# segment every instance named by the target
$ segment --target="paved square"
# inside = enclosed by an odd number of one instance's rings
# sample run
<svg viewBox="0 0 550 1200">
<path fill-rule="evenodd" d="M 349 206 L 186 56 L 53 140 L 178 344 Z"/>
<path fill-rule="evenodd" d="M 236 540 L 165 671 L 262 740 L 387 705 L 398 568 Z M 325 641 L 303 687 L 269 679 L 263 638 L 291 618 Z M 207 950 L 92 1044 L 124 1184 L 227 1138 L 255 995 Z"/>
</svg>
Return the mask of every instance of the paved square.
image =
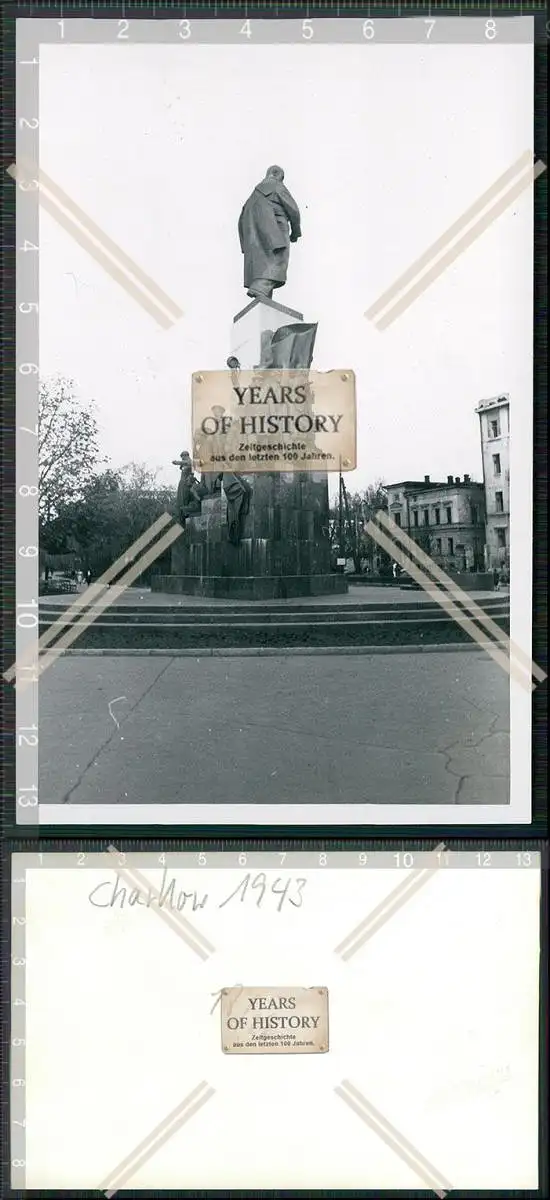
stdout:
<svg viewBox="0 0 550 1200">
<path fill-rule="evenodd" d="M 478 649 L 440 652 L 367 655 L 182 657 L 69 656 L 56 662 L 40 682 L 40 794 L 42 803 L 275 804 L 319 803 L 502 804 L 509 803 L 509 680 L 496 664 Z"/>
</svg>

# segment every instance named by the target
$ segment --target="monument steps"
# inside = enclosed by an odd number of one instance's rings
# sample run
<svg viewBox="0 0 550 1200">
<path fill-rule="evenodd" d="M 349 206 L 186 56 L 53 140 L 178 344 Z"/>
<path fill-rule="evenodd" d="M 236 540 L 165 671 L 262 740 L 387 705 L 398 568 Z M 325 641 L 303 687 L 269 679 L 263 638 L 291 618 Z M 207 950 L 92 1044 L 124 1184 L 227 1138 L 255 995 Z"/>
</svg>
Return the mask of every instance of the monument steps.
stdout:
<svg viewBox="0 0 550 1200">
<path fill-rule="evenodd" d="M 114 605 L 102 612 L 96 620 L 101 623 L 156 624 L 192 623 L 205 624 L 261 623 L 290 624 L 303 620 L 345 622 L 361 619 L 381 619 L 385 621 L 398 621 L 410 615 L 424 617 L 432 613 L 445 618 L 445 612 L 436 601 L 421 601 L 414 603 L 397 603 L 385 604 L 361 603 L 279 606 L 255 603 L 244 605 L 225 604 L 221 606 L 207 603 L 187 605 L 183 602 L 159 606 L 149 604 L 141 606 L 137 604 Z M 479 606 L 485 613 L 506 615 L 509 611 L 509 599 L 501 597 L 480 602 Z M 40 618 L 47 624 L 59 617 L 60 608 L 52 604 L 40 604 Z M 86 616 L 80 609 L 76 619 L 81 620 Z"/>
<path fill-rule="evenodd" d="M 436 601 L 426 601 L 413 604 L 389 604 L 385 606 L 364 604 L 271 606 L 254 604 L 217 607 L 207 604 L 150 606 L 118 605 L 89 620 L 74 644 L 76 648 L 129 648 L 158 649 L 259 647 L 404 645 L 430 643 L 464 643 L 472 639 Z M 480 606 L 504 634 L 509 632 L 509 602 L 507 596 L 481 601 Z M 41 636 L 59 618 L 60 608 L 53 605 L 40 605 L 40 631 Z"/>
</svg>

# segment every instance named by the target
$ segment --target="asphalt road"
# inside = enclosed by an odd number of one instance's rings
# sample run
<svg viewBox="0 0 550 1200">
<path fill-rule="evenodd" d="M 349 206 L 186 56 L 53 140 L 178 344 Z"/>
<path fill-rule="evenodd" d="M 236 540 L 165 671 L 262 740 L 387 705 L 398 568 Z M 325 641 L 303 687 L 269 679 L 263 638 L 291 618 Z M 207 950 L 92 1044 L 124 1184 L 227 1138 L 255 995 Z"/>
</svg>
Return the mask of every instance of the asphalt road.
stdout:
<svg viewBox="0 0 550 1200">
<path fill-rule="evenodd" d="M 509 678 L 485 653 L 475 650 L 424 654 L 294 656 L 201 658 L 78 656 L 62 658 L 45 672 L 40 684 L 40 803 L 180 803 L 366 803 L 503 804 L 509 801 Z"/>
</svg>

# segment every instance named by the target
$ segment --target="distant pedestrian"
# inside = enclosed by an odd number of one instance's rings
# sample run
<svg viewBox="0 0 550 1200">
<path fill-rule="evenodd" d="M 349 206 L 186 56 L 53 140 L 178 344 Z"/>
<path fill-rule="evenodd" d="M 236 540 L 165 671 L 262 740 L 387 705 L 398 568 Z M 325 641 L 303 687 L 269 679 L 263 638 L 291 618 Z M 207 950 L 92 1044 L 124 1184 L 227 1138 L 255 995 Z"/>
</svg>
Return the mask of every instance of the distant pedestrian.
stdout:
<svg viewBox="0 0 550 1200">
<path fill-rule="evenodd" d="M 393 577 L 396 581 L 397 580 L 399 576 L 399 566 L 396 561 L 395 563 L 394 561 L 392 569 L 393 573 Z"/>
<path fill-rule="evenodd" d="M 88 568 L 86 572 L 85 577 L 86 585 L 89 586 L 91 582 L 92 578 L 92 573 L 90 569 Z"/>
</svg>

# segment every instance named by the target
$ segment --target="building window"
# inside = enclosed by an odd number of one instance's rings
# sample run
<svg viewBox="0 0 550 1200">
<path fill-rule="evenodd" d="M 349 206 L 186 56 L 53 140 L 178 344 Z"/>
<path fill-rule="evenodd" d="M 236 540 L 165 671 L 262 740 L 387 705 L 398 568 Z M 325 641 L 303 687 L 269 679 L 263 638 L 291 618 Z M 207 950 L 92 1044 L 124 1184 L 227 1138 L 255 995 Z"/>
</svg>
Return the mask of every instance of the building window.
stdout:
<svg viewBox="0 0 550 1200">
<path fill-rule="evenodd" d="M 452 523 L 452 507 L 447 505 L 446 510 L 446 520 L 448 524 Z"/>
<path fill-rule="evenodd" d="M 429 525 L 429 510 L 424 508 L 423 513 L 423 517 L 424 525 L 427 526 Z"/>
<path fill-rule="evenodd" d="M 501 469 L 500 454 L 496 454 L 492 456 L 493 462 L 493 470 L 495 475 L 501 475 Z"/>
<path fill-rule="evenodd" d="M 501 527 L 496 529 L 497 539 L 497 546 L 500 548 L 506 548 L 506 528 Z"/>
<path fill-rule="evenodd" d="M 498 418 L 489 421 L 489 436 L 492 438 L 497 438 L 500 434 Z"/>
<path fill-rule="evenodd" d="M 471 523 L 475 526 L 478 522 L 478 511 L 476 506 L 472 505 L 471 508 Z"/>
<path fill-rule="evenodd" d="M 396 512 L 393 519 L 398 527 L 401 527 L 401 514 L 400 512 Z"/>
<path fill-rule="evenodd" d="M 450 556 L 453 556 L 454 552 L 454 545 L 453 538 L 449 538 L 448 541 L 448 552 Z"/>
<path fill-rule="evenodd" d="M 504 510 L 503 496 L 503 492 L 499 491 L 495 492 L 496 512 L 502 513 Z"/>
<path fill-rule="evenodd" d="M 436 542 L 436 551 L 438 555 L 441 555 L 442 551 L 442 539 L 437 537 Z"/>
<path fill-rule="evenodd" d="M 435 512 L 435 522 L 438 526 L 440 523 L 440 509 L 436 507 Z"/>
<path fill-rule="evenodd" d="M 413 510 L 413 522 L 415 527 L 418 527 L 419 521 L 419 519 L 418 510 Z"/>
</svg>

